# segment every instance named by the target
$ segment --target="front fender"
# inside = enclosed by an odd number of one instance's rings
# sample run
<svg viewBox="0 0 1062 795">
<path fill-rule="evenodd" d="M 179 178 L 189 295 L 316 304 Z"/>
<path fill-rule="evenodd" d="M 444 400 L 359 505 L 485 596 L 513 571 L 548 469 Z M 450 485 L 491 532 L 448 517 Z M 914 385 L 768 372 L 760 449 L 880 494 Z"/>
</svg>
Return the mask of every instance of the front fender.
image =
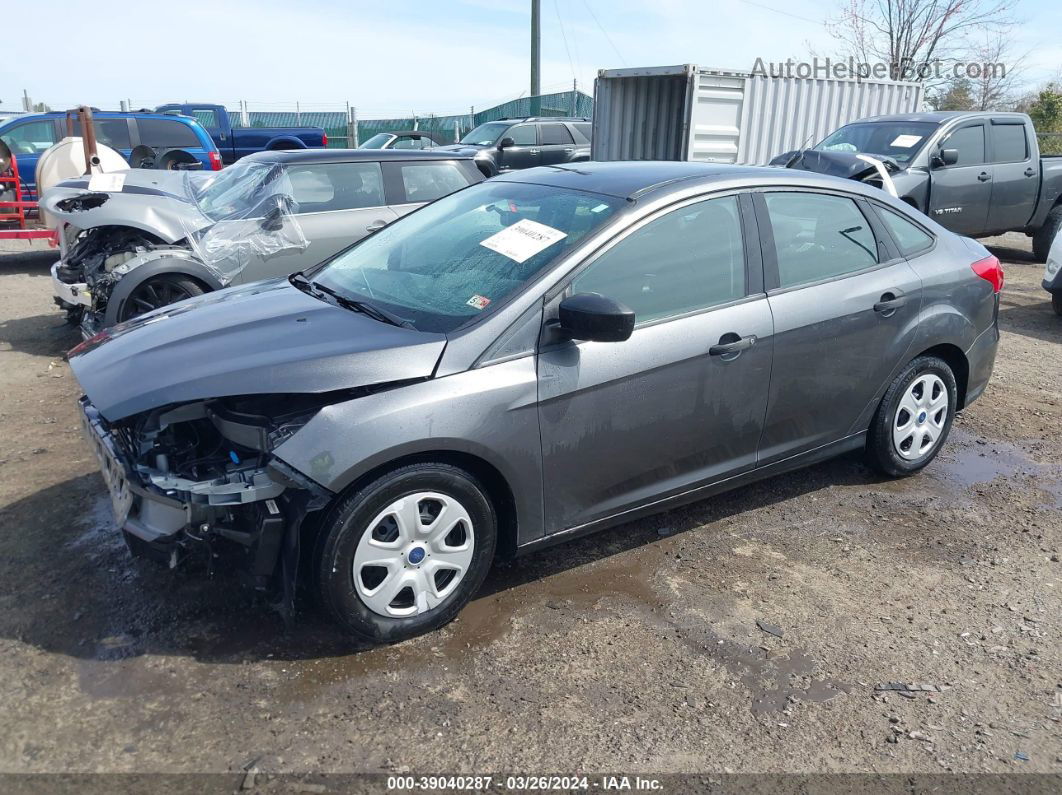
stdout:
<svg viewBox="0 0 1062 795">
<path fill-rule="evenodd" d="M 149 279 L 162 274 L 177 274 L 191 277 L 202 283 L 211 291 L 221 289 L 226 286 L 216 272 L 195 258 L 191 252 L 179 249 L 160 249 L 148 252 L 123 264 L 129 270 L 115 285 L 108 299 L 103 326 L 108 327 L 117 323 L 120 316 L 122 307 L 134 290 Z"/>
</svg>

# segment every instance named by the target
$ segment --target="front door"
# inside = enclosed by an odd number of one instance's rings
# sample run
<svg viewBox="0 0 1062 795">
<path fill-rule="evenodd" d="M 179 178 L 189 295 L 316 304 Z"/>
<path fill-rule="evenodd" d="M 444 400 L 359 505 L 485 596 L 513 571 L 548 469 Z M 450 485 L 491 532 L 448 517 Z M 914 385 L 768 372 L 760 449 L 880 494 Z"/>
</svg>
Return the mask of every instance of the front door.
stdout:
<svg viewBox="0 0 1062 795">
<path fill-rule="evenodd" d="M 929 208 L 929 215 L 940 224 L 957 233 L 967 235 L 983 234 L 987 227 L 992 187 L 992 166 L 986 163 L 986 137 L 984 123 L 976 122 L 959 128 L 948 135 L 939 145 L 940 149 L 956 149 L 959 157 L 955 164 L 932 169 Z"/>
<path fill-rule="evenodd" d="M 537 125 L 531 123 L 514 125 L 504 134 L 503 138 L 507 137 L 512 138 L 514 144 L 501 149 L 498 153 L 497 159 L 500 171 L 525 169 L 540 165 L 540 153 L 537 134 Z"/>
<path fill-rule="evenodd" d="M 767 413 L 758 459 L 764 465 L 836 441 L 867 428 L 858 424 L 872 400 L 911 347 L 921 300 L 921 281 L 910 265 L 879 241 L 870 223 L 870 207 L 847 196 L 799 191 L 777 191 L 757 195 L 761 229 L 765 229 L 765 269 L 769 288 L 769 302 L 774 321 L 774 362 Z"/>
<path fill-rule="evenodd" d="M 566 342 L 542 348 L 538 360 L 540 412 L 547 532 L 555 532 L 607 517 L 752 467 L 763 419 L 770 376 L 772 322 L 766 297 L 747 280 L 746 246 L 736 195 L 692 202 L 642 223 L 587 265 L 572 281 L 568 293 L 597 292 L 624 303 L 635 311 L 637 325 L 632 338 L 620 343 Z"/>
</svg>

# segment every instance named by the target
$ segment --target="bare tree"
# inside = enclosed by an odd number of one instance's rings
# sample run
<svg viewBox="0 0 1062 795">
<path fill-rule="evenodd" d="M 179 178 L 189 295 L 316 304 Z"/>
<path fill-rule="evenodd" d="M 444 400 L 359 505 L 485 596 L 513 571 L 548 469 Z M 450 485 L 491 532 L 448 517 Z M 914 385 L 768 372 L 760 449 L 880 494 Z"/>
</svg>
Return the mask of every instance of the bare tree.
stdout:
<svg viewBox="0 0 1062 795">
<path fill-rule="evenodd" d="M 970 76 L 974 109 L 983 111 L 996 110 L 1011 110 L 1019 101 L 1020 82 L 1024 71 L 1024 64 L 1028 54 L 1017 56 L 1013 54 L 1011 38 L 1001 32 L 986 35 L 980 43 L 972 46 L 968 56 L 970 69 L 977 73 Z"/>
<path fill-rule="evenodd" d="M 846 54 L 864 63 L 884 62 L 888 65 L 890 78 L 928 82 L 938 78 L 935 63 L 952 61 L 968 51 L 967 38 L 972 33 L 1004 34 L 1014 23 L 1012 15 L 1017 0 L 846 0 L 837 16 L 827 21 L 826 27 L 841 42 Z"/>
</svg>

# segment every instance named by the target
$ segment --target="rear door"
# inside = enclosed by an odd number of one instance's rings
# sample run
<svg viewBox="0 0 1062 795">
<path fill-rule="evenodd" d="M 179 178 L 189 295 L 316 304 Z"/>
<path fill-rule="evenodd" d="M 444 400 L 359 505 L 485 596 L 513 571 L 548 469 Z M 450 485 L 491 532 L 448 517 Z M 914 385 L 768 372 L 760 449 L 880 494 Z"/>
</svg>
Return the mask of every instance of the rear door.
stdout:
<svg viewBox="0 0 1062 795">
<path fill-rule="evenodd" d="M 540 149 L 540 165 L 550 165 L 568 162 L 574 152 L 575 143 L 571 133 L 566 125 L 561 123 L 543 123 L 539 125 Z"/>
<path fill-rule="evenodd" d="M 947 135 L 939 145 L 939 149 L 955 149 L 958 153 L 958 161 L 953 165 L 932 169 L 929 208 L 930 216 L 950 230 L 966 235 L 981 234 L 986 231 L 992 188 L 992 166 L 986 162 L 986 130 L 982 120 L 961 126 Z"/>
<path fill-rule="evenodd" d="M 755 196 L 763 243 L 768 299 L 774 320 L 774 360 L 767 414 L 759 449 L 759 464 L 766 464 L 834 442 L 866 429 L 876 396 L 913 345 L 913 326 L 921 304 L 921 280 L 896 249 L 865 201 L 843 194 L 794 190 L 766 190 Z"/>
<path fill-rule="evenodd" d="M 501 138 L 509 137 L 513 139 L 513 145 L 502 149 L 498 152 L 497 159 L 500 170 L 516 170 L 534 167 L 540 165 L 540 151 L 538 143 L 538 126 L 533 123 L 526 123 L 513 125 Z"/>
<path fill-rule="evenodd" d="M 1035 210 L 1040 183 L 1039 159 L 1034 160 L 1027 132 L 1027 126 L 1021 119 L 992 119 L 988 126 L 990 159 L 993 172 L 991 196 L 991 211 L 988 217 L 987 231 L 1003 231 L 1023 228 L 1028 223 Z"/>
<path fill-rule="evenodd" d="M 636 327 L 632 337 L 620 343 L 564 342 L 541 349 L 538 362 L 541 433 L 548 533 L 602 519 L 753 467 L 770 380 L 772 319 L 760 280 L 761 272 L 755 233 L 745 227 L 749 214 L 738 211 L 747 201 L 736 195 L 696 200 L 663 211 L 635 226 L 593 259 L 549 305 L 547 318 L 564 294 L 597 292 L 624 303 L 636 312 Z M 734 350 L 713 347 L 731 344 Z"/>
<path fill-rule="evenodd" d="M 379 162 L 349 162 L 345 163 L 314 163 L 294 164 L 287 166 L 287 174 L 297 207 L 295 214 L 284 221 L 288 224 L 297 224 L 306 243 L 306 249 L 289 247 L 272 254 L 253 258 L 234 282 L 243 283 L 286 275 L 315 265 L 396 218 L 397 214 L 386 205 L 382 170 Z M 283 233 L 286 239 L 297 237 L 289 228 Z"/>
</svg>

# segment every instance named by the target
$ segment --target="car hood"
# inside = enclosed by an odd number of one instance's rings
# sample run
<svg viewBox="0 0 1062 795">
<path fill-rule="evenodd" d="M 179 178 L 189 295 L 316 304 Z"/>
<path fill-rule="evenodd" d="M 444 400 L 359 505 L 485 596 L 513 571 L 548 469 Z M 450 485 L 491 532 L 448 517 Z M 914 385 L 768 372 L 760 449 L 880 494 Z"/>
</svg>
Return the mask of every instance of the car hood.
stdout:
<svg viewBox="0 0 1062 795">
<path fill-rule="evenodd" d="M 453 144 L 441 146 L 433 147 L 430 151 L 434 153 L 439 152 L 450 152 L 467 156 L 473 156 L 478 153 L 489 149 L 493 149 L 493 146 L 480 146 L 464 144 Z"/>
<path fill-rule="evenodd" d="M 860 158 L 860 153 L 809 150 L 787 152 L 772 159 L 769 164 L 849 179 L 858 180 L 875 170 L 873 166 Z M 871 154 L 867 154 L 883 163 L 891 175 L 902 170 L 895 160 L 886 156 Z"/>
<path fill-rule="evenodd" d="M 108 329 L 73 349 L 69 355 L 70 366 L 90 401 L 107 420 L 113 421 L 165 405 L 210 398 L 255 394 L 319 393 L 431 377 L 447 341 L 445 335 L 397 327 L 314 298 L 281 279 L 228 289 L 180 302 Z"/>
<path fill-rule="evenodd" d="M 41 199 L 41 208 L 53 217 L 78 229 L 88 229 L 103 226 L 120 226 L 140 229 L 170 244 L 176 243 L 194 232 L 213 225 L 214 221 L 202 214 L 195 203 L 188 199 L 189 172 L 172 172 L 138 169 L 126 171 L 125 183 L 120 191 L 98 192 L 88 191 L 88 178 L 69 180 L 45 191 Z"/>
</svg>

